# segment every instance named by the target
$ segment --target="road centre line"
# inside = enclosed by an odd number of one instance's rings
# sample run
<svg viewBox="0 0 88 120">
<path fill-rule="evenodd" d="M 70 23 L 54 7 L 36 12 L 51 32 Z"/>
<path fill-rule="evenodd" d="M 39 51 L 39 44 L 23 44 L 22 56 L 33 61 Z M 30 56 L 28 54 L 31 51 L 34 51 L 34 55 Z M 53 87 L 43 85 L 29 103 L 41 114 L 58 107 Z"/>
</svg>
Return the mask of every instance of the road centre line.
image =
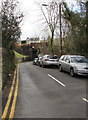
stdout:
<svg viewBox="0 0 88 120">
<path fill-rule="evenodd" d="M 88 102 L 88 100 L 85 98 L 81 98 L 86 102 Z"/>
<path fill-rule="evenodd" d="M 55 80 L 57 82 L 64 87 L 67 86 L 61 82 L 51 75 L 49 73 L 48 76 Z"/>
</svg>

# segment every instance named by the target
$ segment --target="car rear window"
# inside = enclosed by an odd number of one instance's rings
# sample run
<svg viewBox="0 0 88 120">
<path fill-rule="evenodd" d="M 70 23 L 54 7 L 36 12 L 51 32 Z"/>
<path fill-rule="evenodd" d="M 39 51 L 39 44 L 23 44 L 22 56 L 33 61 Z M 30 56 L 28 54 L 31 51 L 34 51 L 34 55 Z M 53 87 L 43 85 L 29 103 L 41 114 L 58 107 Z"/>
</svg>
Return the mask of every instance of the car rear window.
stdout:
<svg viewBox="0 0 88 120">
<path fill-rule="evenodd" d="M 48 57 L 51 59 L 57 59 L 59 58 L 55 55 L 53 56 Z"/>
</svg>

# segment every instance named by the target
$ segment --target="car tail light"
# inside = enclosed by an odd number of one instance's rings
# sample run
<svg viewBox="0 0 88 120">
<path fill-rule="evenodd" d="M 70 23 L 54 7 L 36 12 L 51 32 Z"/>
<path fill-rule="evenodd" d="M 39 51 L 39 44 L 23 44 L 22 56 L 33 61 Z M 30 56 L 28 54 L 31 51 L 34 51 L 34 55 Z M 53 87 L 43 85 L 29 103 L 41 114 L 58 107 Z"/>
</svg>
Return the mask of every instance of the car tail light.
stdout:
<svg viewBox="0 0 88 120">
<path fill-rule="evenodd" d="M 55 60 L 58 62 L 60 60 Z"/>
<path fill-rule="evenodd" d="M 45 59 L 45 61 L 49 61 L 49 59 Z"/>
</svg>

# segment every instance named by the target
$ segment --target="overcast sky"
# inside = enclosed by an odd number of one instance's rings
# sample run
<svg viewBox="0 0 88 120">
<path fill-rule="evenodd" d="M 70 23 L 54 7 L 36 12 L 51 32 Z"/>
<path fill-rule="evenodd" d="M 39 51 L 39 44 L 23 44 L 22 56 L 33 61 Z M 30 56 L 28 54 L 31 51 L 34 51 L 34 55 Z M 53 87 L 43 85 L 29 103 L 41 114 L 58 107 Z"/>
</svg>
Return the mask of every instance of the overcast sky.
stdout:
<svg viewBox="0 0 88 120">
<path fill-rule="evenodd" d="M 52 1 L 50 0 L 17 0 L 20 2 L 19 5 L 20 9 L 24 14 L 24 18 L 23 22 L 21 26 L 22 33 L 21 38 L 21 40 L 25 40 L 27 37 L 31 38 L 29 37 L 34 37 L 41 36 L 41 24 L 39 24 L 38 20 L 42 18 L 41 17 L 39 14 L 38 5 L 37 6 L 36 2 L 39 1 L 42 3 L 40 4 L 45 3 L 47 4 L 47 1 L 50 2 L 48 1 Z M 73 4 L 75 0 L 65 0 L 67 1 L 70 6 L 72 2 Z"/>
</svg>

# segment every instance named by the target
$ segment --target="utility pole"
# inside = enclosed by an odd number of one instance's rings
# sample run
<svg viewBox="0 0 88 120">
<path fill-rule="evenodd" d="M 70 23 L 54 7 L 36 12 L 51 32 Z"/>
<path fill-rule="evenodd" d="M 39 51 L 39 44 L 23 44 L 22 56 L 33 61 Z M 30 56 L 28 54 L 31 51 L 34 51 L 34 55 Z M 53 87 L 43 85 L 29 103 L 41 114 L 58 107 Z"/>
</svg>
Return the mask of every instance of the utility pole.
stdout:
<svg viewBox="0 0 88 120">
<path fill-rule="evenodd" d="M 85 47 L 86 51 L 84 52 L 86 52 L 86 56 L 88 59 L 88 1 L 86 1 L 86 49 Z M 86 105 L 86 111 L 87 115 L 86 113 L 86 118 L 88 118 L 88 109 Z M 88 99 L 88 94 L 86 94 L 86 98 Z M 86 89 L 86 93 L 88 93 L 88 89 Z M 86 85 L 87 87 L 88 85 L 88 81 Z"/>
<path fill-rule="evenodd" d="M 86 56 L 88 59 L 88 0 L 86 3 Z"/>
<path fill-rule="evenodd" d="M 60 57 L 62 54 L 62 31 L 61 27 L 62 29 L 61 18 L 61 4 L 60 2 L 59 9 L 59 15 L 60 19 L 59 17 L 60 29 Z"/>
</svg>

